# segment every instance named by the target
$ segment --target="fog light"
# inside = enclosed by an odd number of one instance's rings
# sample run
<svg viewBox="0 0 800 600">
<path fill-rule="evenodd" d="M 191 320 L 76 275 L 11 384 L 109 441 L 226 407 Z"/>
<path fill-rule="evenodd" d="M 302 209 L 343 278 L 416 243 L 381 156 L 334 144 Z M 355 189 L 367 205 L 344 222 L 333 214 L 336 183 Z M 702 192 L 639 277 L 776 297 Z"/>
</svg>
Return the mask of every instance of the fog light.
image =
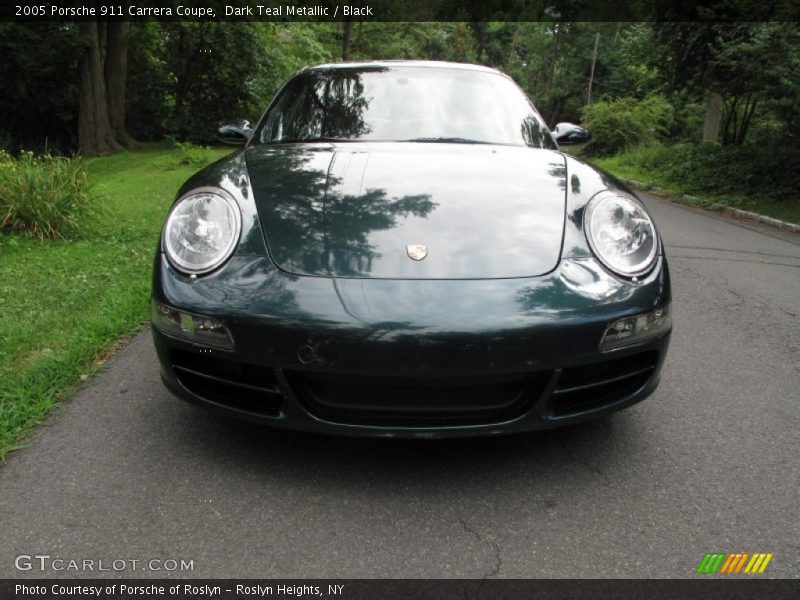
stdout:
<svg viewBox="0 0 800 600">
<path fill-rule="evenodd" d="M 193 342 L 225 349 L 233 349 L 234 345 L 231 334 L 223 324 L 215 319 L 186 312 L 152 301 L 152 323 L 160 332 Z"/>
<path fill-rule="evenodd" d="M 664 333 L 671 327 L 671 313 L 669 304 L 650 312 L 621 319 L 611 324 L 606 330 L 600 344 L 600 350 L 609 350 L 637 343 Z"/>
</svg>

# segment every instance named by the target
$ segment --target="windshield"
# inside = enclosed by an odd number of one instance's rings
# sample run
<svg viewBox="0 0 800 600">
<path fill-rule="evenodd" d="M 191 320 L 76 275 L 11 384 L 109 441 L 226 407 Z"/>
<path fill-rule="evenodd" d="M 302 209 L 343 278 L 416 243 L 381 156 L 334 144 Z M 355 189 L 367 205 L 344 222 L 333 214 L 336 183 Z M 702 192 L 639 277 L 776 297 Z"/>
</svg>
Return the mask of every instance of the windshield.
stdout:
<svg viewBox="0 0 800 600">
<path fill-rule="evenodd" d="M 519 87 L 506 77 L 492 72 L 442 67 L 377 66 L 371 67 L 338 68 L 301 73 L 286 85 L 272 106 L 255 137 L 258 143 L 284 143 L 310 141 L 363 141 L 487 143 L 551 148 L 555 147 L 540 117 Z"/>
</svg>

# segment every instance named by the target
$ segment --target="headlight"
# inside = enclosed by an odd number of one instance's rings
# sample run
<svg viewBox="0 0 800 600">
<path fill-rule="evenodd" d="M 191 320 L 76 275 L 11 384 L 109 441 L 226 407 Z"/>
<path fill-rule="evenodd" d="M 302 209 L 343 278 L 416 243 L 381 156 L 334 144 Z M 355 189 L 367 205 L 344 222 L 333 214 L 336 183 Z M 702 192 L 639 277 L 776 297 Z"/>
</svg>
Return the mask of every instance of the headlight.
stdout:
<svg viewBox="0 0 800 600">
<path fill-rule="evenodd" d="M 209 272 L 224 262 L 232 253 L 238 242 L 241 226 L 241 213 L 236 201 L 228 194 L 222 190 L 213 188 L 198 188 L 179 199 L 169 213 L 163 230 L 163 248 L 170 262 L 176 269 L 189 274 L 200 274 Z"/>
<path fill-rule="evenodd" d="M 588 203 L 584 217 L 584 227 L 588 241 L 597 258 L 610 270 L 625 277 L 633 277 L 647 272 L 652 266 L 656 258 L 658 247 L 657 235 L 654 224 L 644 208 L 636 199 L 618 192 L 601 192 Z"/>
</svg>

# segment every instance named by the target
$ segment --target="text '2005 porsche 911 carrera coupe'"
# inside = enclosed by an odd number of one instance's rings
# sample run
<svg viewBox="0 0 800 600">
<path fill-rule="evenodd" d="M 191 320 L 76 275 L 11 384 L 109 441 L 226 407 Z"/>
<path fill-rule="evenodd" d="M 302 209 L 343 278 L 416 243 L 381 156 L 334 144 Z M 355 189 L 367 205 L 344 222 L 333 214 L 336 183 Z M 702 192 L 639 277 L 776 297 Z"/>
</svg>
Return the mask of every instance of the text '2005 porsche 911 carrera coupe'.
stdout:
<svg viewBox="0 0 800 600">
<path fill-rule="evenodd" d="M 196 174 L 182 186 L 165 222 L 153 274 L 153 333 L 164 383 L 179 397 L 237 418 L 298 430 L 359 435 L 407 437 L 474 436 L 537 430 L 576 422 L 633 405 L 656 389 L 671 333 L 670 280 L 662 243 L 645 205 L 621 182 L 558 150 L 559 132 L 551 133 L 529 99 L 509 77 L 491 68 L 451 63 L 395 61 L 323 65 L 304 69 L 286 83 L 253 129 L 246 120 L 221 127 L 221 139 L 244 146 Z M 586 131 L 566 127 L 563 142 L 586 140 Z"/>
</svg>

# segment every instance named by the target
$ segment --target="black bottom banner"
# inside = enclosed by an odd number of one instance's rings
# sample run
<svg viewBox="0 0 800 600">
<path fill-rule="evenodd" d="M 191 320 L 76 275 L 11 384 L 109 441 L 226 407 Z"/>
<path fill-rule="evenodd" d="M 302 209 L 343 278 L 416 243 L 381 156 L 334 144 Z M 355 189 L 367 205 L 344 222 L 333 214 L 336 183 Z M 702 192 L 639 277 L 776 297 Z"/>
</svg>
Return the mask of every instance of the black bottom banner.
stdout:
<svg viewBox="0 0 800 600">
<path fill-rule="evenodd" d="M 703 598 L 724 599 L 784 599 L 800 597 L 800 580 L 753 579 L 631 580 L 461 580 L 453 579 L 431 580 L 416 579 L 408 580 L 238 580 L 228 579 L 206 580 L 187 580 L 39 579 L 11 580 L 0 580 L 0 599 L 5 600 L 80 600 L 90 599 L 111 600 L 143 599 L 186 600 L 192 599 L 251 600 L 266 598 L 383 599 L 506 599 L 529 598 L 544 599 L 619 600 Z"/>
</svg>

